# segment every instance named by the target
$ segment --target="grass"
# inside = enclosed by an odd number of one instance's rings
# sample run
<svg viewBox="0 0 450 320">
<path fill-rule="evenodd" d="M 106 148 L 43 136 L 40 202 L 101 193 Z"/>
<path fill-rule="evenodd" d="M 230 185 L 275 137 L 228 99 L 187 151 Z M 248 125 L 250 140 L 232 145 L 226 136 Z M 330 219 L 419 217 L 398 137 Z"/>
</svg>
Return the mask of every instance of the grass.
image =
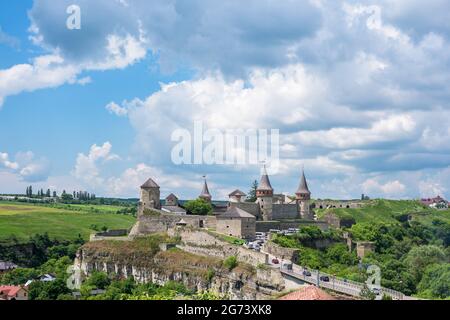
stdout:
<svg viewBox="0 0 450 320">
<path fill-rule="evenodd" d="M 93 224 L 99 227 L 105 226 L 109 229 L 129 229 L 135 222 L 135 218 L 127 215 L 115 214 L 120 207 L 110 206 L 95 206 L 96 211 L 92 212 L 91 205 L 70 205 L 70 207 L 63 208 L 31 204 L 8 202 L 0 202 L 0 243 L 6 244 L 13 236 L 20 242 L 24 242 L 28 240 L 31 235 L 38 234 L 48 233 L 51 238 L 55 238 L 59 240 L 73 240 L 77 238 L 79 233 L 86 241 L 90 234 L 96 232 L 92 228 Z"/>
<path fill-rule="evenodd" d="M 235 237 L 217 233 L 216 231 L 212 231 L 211 229 L 207 231 L 211 235 L 221 240 L 229 243 L 235 245 L 244 245 L 246 241 L 242 239 Z"/>
<path fill-rule="evenodd" d="M 413 218 L 426 224 L 431 224 L 433 220 L 440 219 L 450 223 L 450 210 L 445 210 L 441 211 L 425 207 L 420 202 L 412 200 L 371 200 L 367 205 L 361 208 L 344 208 L 322 209 L 317 209 L 315 210 L 319 218 L 322 218 L 326 213 L 331 212 L 342 218 L 353 217 L 357 223 L 365 222 L 374 223 L 385 223 L 389 224 L 394 223 L 399 223 L 397 217 L 408 214 L 412 214 Z"/>
</svg>

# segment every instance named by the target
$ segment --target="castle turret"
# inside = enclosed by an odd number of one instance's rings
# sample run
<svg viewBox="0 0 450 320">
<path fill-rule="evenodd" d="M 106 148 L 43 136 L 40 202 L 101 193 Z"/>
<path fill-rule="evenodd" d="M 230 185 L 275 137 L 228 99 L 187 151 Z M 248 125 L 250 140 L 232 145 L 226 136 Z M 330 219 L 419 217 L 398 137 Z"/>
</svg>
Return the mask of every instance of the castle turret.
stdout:
<svg viewBox="0 0 450 320">
<path fill-rule="evenodd" d="M 297 191 L 296 192 L 296 198 L 297 204 L 299 209 L 300 217 L 306 219 L 312 219 L 313 217 L 310 207 L 311 192 L 309 190 L 304 171 L 303 169 L 301 180 Z"/>
<path fill-rule="evenodd" d="M 211 203 L 212 197 L 209 191 L 208 185 L 207 183 L 206 176 L 204 179 L 204 183 L 202 191 L 200 195 L 199 194 L 199 198 L 204 200 L 205 201 L 209 203 Z"/>
<path fill-rule="evenodd" d="M 146 209 L 161 209 L 160 198 L 160 188 L 156 183 L 155 181 L 150 178 L 141 186 L 140 207 L 141 211 L 145 210 Z"/>
<path fill-rule="evenodd" d="M 256 191 L 257 202 L 259 203 L 260 208 L 264 221 L 268 221 L 272 220 L 273 200 L 273 193 L 274 191 L 272 187 L 267 173 L 266 166 L 264 166 L 261 178 L 260 183 Z"/>
</svg>

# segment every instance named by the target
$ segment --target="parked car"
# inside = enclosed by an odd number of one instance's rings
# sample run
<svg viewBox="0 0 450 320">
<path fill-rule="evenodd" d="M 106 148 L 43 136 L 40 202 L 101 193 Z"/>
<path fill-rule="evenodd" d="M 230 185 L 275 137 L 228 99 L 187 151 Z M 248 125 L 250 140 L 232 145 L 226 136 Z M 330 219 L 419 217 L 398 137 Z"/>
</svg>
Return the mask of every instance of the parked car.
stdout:
<svg viewBox="0 0 450 320">
<path fill-rule="evenodd" d="M 320 281 L 327 282 L 331 281 L 329 280 L 331 279 L 327 276 L 321 276 L 320 279 Z"/>
<path fill-rule="evenodd" d="M 275 258 L 272 260 L 273 265 L 274 264 L 279 264 L 279 260 Z"/>
<path fill-rule="evenodd" d="M 306 270 L 304 270 L 303 273 L 304 277 L 305 276 L 311 277 L 312 275 L 310 271 Z"/>
</svg>

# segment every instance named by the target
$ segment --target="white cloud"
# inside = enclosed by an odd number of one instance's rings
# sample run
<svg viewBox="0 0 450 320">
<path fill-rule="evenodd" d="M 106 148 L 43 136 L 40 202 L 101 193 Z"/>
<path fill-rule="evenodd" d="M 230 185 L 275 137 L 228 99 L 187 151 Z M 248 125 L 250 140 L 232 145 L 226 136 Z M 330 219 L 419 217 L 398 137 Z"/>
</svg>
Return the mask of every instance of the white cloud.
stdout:
<svg viewBox="0 0 450 320">
<path fill-rule="evenodd" d="M 64 63 L 64 59 L 57 55 L 45 55 L 34 59 L 31 64 L 22 64 L 16 65 L 8 69 L 0 70 L 0 102 L 4 101 L 5 97 L 18 94 L 24 91 L 30 92 L 39 89 L 56 87 L 68 83 L 75 83 L 79 70 L 75 67 Z"/>
<path fill-rule="evenodd" d="M 114 114 L 120 117 L 125 116 L 127 116 L 128 112 L 128 108 L 124 108 L 114 102 L 110 102 L 105 108 L 112 114 Z"/>
<path fill-rule="evenodd" d="M 102 162 L 103 163 L 113 160 L 120 159 L 116 154 L 111 153 L 112 146 L 110 142 L 105 142 L 102 146 L 92 145 L 88 155 L 81 153 L 78 154 L 73 172 L 72 173 L 74 177 L 89 184 L 89 185 L 99 187 L 105 180 L 101 177 L 99 167 L 98 169 L 98 164 Z"/>
<path fill-rule="evenodd" d="M 435 180 L 428 180 L 424 181 L 420 181 L 419 186 L 420 195 L 425 198 L 428 197 L 433 197 L 439 195 L 444 195 L 444 194 L 447 189 L 440 184 L 440 183 Z"/>
<path fill-rule="evenodd" d="M 16 170 L 19 168 L 19 164 L 15 162 L 10 161 L 9 159 L 9 155 L 6 153 L 0 153 L 0 165 L 5 167 L 8 169 Z"/>
<path fill-rule="evenodd" d="M 362 188 L 365 194 L 373 194 L 377 195 L 381 194 L 384 196 L 392 198 L 392 197 L 396 197 L 404 195 L 406 188 L 404 184 L 397 180 L 392 181 L 388 181 L 385 183 L 381 183 L 375 179 L 371 178 L 362 183 Z"/>
<path fill-rule="evenodd" d="M 157 168 L 142 163 L 130 168 L 126 169 L 122 174 L 117 177 L 109 177 L 107 185 L 107 193 L 118 196 L 126 194 L 138 196 L 139 192 L 139 186 L 143 184 L 148 178 L 152 178 L 160 185 L 161 189 L 162 195 L 166 194 L 167 195 L 172 192 L 178 193 L 180 197 L 183 196 L 192 196 L 192 192 L 196 192 L 200 193 L 201 187 L 201 180 L 199 176 L 196 182 L 190 178 L 186 178 L 180 175 L 172 174 L 168 174 Z"/>
<path fill-rule="evenodd" d="M 22 181 L 31 182 L 36 182 L 43 181 L 47 179 L 50 173 L 50 165 L 47 159 L 43 158 L 36 158 L 33 152 L 30 151 L 26 152 L 20 152 L 15 155 L 15 161 L 10 161 L 8 153 L 0 153 L 0 168 L 3 166 L 10 172 L 18 176 Z"/>
</svg>

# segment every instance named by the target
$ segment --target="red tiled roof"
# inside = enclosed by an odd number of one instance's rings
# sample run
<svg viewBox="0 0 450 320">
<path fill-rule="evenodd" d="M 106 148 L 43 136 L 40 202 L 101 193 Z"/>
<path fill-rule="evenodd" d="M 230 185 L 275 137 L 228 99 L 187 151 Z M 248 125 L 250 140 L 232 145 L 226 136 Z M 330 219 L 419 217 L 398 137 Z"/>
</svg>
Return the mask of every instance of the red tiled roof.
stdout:
<svg viewBox="0 0 450 320">
<path fill-rule="evenodd" d="M 17 286 L 0 286 L 0 295 L 5 295 L 9 297 L 15 297 L 20 290 L 24 288 Z"/>
<path fill-rule="evenodd" d="M 279 300 L 336 300 L 334 297 L 319 288 L 315 287 L 317 286 L 310 285 L 302 288 L 298 290 L 279 298 Z"/>
</svg>

